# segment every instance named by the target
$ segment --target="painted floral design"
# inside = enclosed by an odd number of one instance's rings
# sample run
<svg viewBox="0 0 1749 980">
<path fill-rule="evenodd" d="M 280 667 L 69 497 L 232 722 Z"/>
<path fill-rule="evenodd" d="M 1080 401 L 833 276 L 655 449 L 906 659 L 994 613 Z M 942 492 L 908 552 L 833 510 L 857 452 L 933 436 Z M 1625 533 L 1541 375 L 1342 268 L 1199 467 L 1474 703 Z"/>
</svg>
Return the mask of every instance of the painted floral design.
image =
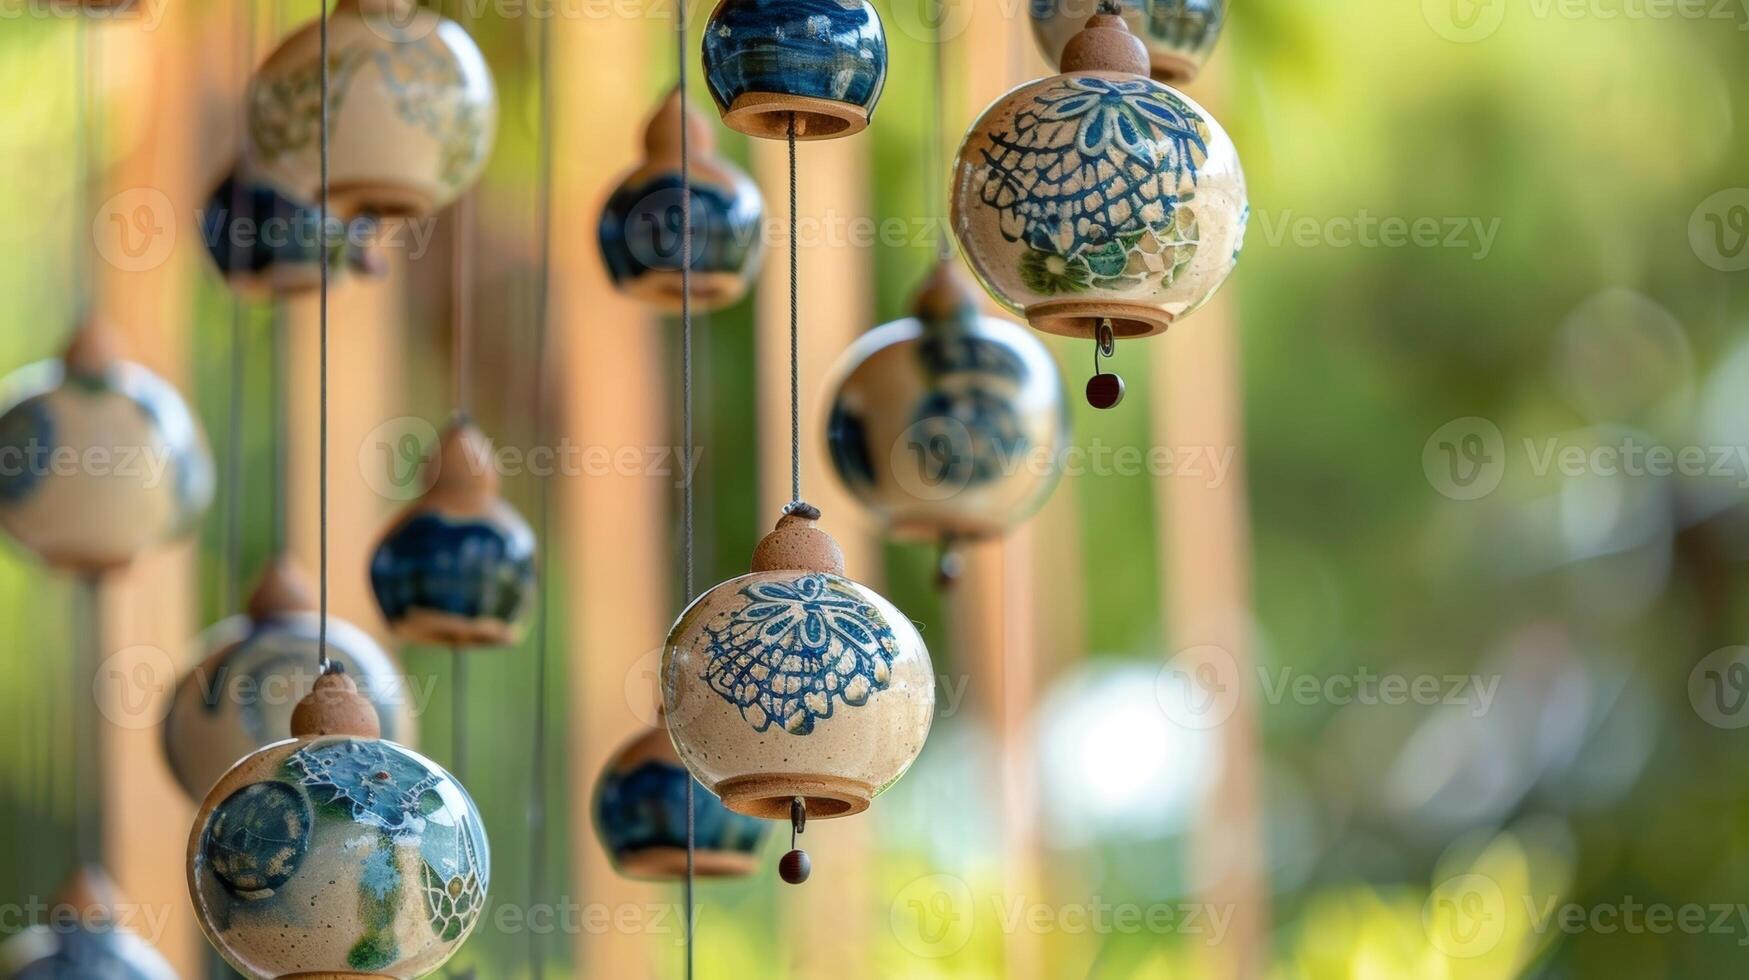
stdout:
<svg viewBox="0 0 1749 980">
<path fill-rule="evenodd" d="M 1198 170 L 1207 157 L 1208 124 L 1169 88 L 1144 79 L 1110 79 L 1087 75 L 1067 75 L 1034 93 L 1031 104 L 1015 116 L 1012 132 L 990 135 L 991 147 L 983 151 L 986 173 L 979 198 L 1000 213 L 999 229 L 1005 238 L 1027 245 L 1019 264 L 1022 281 L 1039 294 L 1057 295 L 1135 286 L 1180 268 L 1179 250 L 1194 252 L 1196 241 L 1180 217 L 1182 206 L 1194 199 Z"/>
<path fill-rule="evenodd" d="M 444 806 L 436 790 L 443 777 L 406 752 L 380 740 L 338 739 L 318 742 L 297 751 L 286 760 L 285 769 L 298 780 L 318 806 L 350 816 L 351 820 L 398 838 L 415 838 L 426 830 L 427 818 Z"/>
<path fill-rule="evenodd" d="M 433 934 L 445 942 L 455 942 L 468 934 L 484 908 L 485 886 L 482 876 L 483 869 L 471 828 L 465 828 L 456 835 L 455 854 L 439 861 L 436 867 L 428 860 L 421 867 L 421 885 Z"/>
<path fill-rule="evenodd" d="M 831 718 L 835 698 L 848 706 L 859 706 L 890 683 L 892 662 L 897 652 L 897 639 L 882 613 L 844 581 L 833 576 L 810 573 L 788 581 L 759 581 L 741 588 L 742 606 L 715 617 L 705 628 L 709 644 L 704 678 L 718 694 L 739 708 L 744 719 L 762 733 L 775 721 L 790 734 L 809 735 L 819 719 Z"/>
</svg>

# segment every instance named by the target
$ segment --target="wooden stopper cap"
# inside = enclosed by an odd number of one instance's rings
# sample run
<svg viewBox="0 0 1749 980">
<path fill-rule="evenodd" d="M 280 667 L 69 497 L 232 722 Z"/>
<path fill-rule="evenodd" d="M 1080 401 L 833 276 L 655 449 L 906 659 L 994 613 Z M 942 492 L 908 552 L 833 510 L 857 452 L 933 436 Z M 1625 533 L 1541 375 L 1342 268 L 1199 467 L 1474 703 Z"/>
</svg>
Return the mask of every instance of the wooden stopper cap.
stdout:
<svg viewBox="0 0 1749 980">
<path fill-rule="evenodd" d="M 426 502 L 454 510 L 475 511 L 488 507 L 500 492 L 500 479 L 494 463 L 491 443 L 478 428 L 466 419 L 458 419 L 440 437 L 437 454 L 431 464 L 437 468 L 431 486 L 424 498 Z"/>
<path fill-rule="evenodd" d="M 117 906 L 122 900 L 118 888 L 103 868 L 95 865 L 87 865 L 76 870 L 62 885 L 52 903 L 56 910 L 70 909 L 82 925 L 89 928 L 108 922 L 113 918 Z"/>
<path fill-rule="evenodd" d="M 804 503 L 795 505 L 779 519 L 775 529 L 762 538 L 754 552 L 751 567 L 752 572 L 800 570 L 828 573 L 841 576 L 845 574 L 843 554 L 835 540 L 818 525 L 820 510 Z"/>
<path fill-rule="evenodd" d="M 912 310 L 915 317 L 926 322 L 956 319 L 975 315 L 978 305 L 977 295 L 955 259 L 945 258 L 937 262 L 913 299 Z"/>
<path fill-rule="evenodd" d="M 345 735 L 369 739 L 380 738 L 380 722 L 374 706 L 360 694 L 354 681 L 336 664 L 318 678 L 311 693 L 296 705 L 291 720 L 291 732 L 294 737 L 303 738 L 331 735 Z"/>
<path fill-rule="evenodd" d="M 317 611 L 317 605 L 313 597 L 311 584 L 307 576 L 291 556 L 283 554 L 274 558 L 264 571 L 248 601 L 247 612 L 251 618 L 258 621 Z"/>
<path fill-rule="evenodd" d="M 1129 29 L 1123 18 L 1118 14 L 1100 13 L 1090 18 L 1082 30 L 1071 38 L 1065 47 L 1060 63 L 1062 72 L 1099 71 L 1124 72 L 1147 77 L 1150 72 L 1150 59 L 1145 45 Z"/>
<path fill-rule="evenodd" d="M 86 376 L 100 376 L 106 374 L 122 356 L 122 342 L 118 334 L 103 321 L 95 317 L 90 317 L 83 322 L 73 335 L 63 355 L 63 361 L 71 372 Z"/>
<path fill-rule="evenodd" d="M 714 134 L 705 117 L 688 105 L 684 107 L 677 87 L 669 95 L 651 116 L 644 133 L 645 161 L 650 164 L 661 164 L 678 168 L 680 157 L 680 128 L 683 120 L 687 128 L 688 152 L 690 156 L 701 156 L 712 153 L 715 149 Z"/>
</svg>

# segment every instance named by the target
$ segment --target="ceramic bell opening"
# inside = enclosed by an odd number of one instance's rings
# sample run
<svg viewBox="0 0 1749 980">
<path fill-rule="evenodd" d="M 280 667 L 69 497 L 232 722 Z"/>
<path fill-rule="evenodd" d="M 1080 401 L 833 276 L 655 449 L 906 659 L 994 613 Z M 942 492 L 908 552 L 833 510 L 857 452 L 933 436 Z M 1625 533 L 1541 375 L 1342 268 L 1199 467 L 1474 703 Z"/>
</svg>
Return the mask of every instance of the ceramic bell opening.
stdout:
<svg viewBox="0 0 1749 980">
<path fill-rule="evenodd" d="M 694 870 L 698 877 L 737 877 L 753 873 L 770 824 L 764 820 L 731 811 L 721 801 L 693 779 L 676 753 L 664 718 L 655 727 L 629 741 L 616 752 L 597 781 L 593 804 L 594 828 L 611 862 L 618 873 L 636 879 L 670 881 L 683 879 L 686 869 L 687 784 L 693 784 Z"/>
<path fill-rule="evenodd" d="M 888 57 L 884 28 L 873 6 L 865 0 L 723 0 L 712 13 L 704 32 L 703 53 L 706 81 L 726 125 L 752 137 L 786 140 L 793 124 L 796 140 L 819 140 L 852 135 L 866 128 L 884 84 Z"/>
<path fill-rule="evenodd" d="M 950 223 L 969 264 L 992 297 L 1042 331 L 1090 340 L 1107 320 L 1116 339 L 1159 334 L 1204 303 L 1236 265 L 1248 216 L 1244 179 L 1235 148 L 1216 120 L 1187 97 L 1146 75 L 1149 55 L 1118 15 L 1101 14 L 1067 43 L 1061 74 L 1022 85 L 994 102 L 968 131 L 955 164 Z"/>
<path fill-rule="evenodd" d="M 195 820 L 187 851 L 188 885 L 202 930 L 229 964 L 249 977 L 425 976 L 444 965 L 480 921 L 490 877 L 489 848 L 480 815 L 465 789 L 446 770 L 411 750 L 374 736 L 375 714 L 346 673 L 326 673 L 294 713 L 294 739 L 270 745 L 241 761 L 210 791 Z"/>
<path fill-rule="evenodd" d="M 177 980 L 178 974 L 156 949 L 129 928 L 120 911 L 131 906 L 101 867 L 91 866 L 75 871 L 48 905 L 48 923 L 29 925 L 0 944 L 0 975 L 15 980 L 65 980 L 69 978 L 119 978 L 123 980 Z"/>
<path fill-rule="evenodd" d="M 79 328 L 62 358 L 23 367 L 0 382 L 0 523 L 16 541 L 54 567 L 92 575 L 124 566 L 144 550 L 192 530 L 213 499 L 214 467 L 198 422 L 174 387 L 142 366 L 122 359 L 118 336 L 94 318 Z"/>
<path fill-rule="evenodd" d="M 484 169 L 494 141 L 498 114 L 497 95 L 491 71 L 478 46 L 460 25 L 411 0 L 338 0 L 329 19 L 330 81 L 330 210 L 346 219 L 366 213 L 383 217 L 424 216 L 445 207 L 470 187 Z M 258 69 L 248 96 L 251 165 L 292 199 L 319 201 L 321 168 L 320 24 L 312 22 L 287 39 Z"/>
<path fill-rule="evenodd" d="M 610 276 L 618 289 L 665 312 L 679 312 L 682 307 L 682 236 L 680 127 L 687 126 L 691 232 L 690 289 L 693 310 L 710 311 L 730 306 L 745 295 L 760 266 L 763 251 L 762 228 L 764 202 L 755 184 L 741 169 L 715 154 L 715 136 L 706 118 L 688 106 L 683 114 L 679 91 L 673 91 L 652 117 L 644 134 L 645 160 L 620 181 L 604 208 L 598 230 L 599 244 Z"/>
<path fill-rule="evenodd" d="M 939 262 L 913 301 L 913 316 L 874 327 L 845 350 L 828 384 L 827 450 L 835 474 L 842 485 L 894 538 L 951 544 L 1000 535 L 1031 516 L 1049 496 L 1059 479 L 1061 452 L 1070 438 L 1062 380 L 1053 358 L 1038 337 L 1012 321 L 980 314 L 975 293 L 951 259 Z"/>
<path fill-rule="evenodd" d="M 252 752 L 290 736 L 291 715 L 297 704 L 314 688 L 320 651 L 319 618 L 313 587 L 305 573 L 288 556 L 280 556 L 264 572 L 249 601 L 246 613 L 226 619 L 206 630 L 198 641 L 194 664 L 175 687 L 164 723 L 163 748 L 170 768 L 181 788 L 199 802 L 232 765 Z M 327 653 L 371 702 L 378 717 L 381 737 L 410 745 L 414 729 L 409 681 L 393 658 L 362 629 L 331 615 L 328 622 Z"/>
<path fill-rule="evenodd" d="M 1131 32 L 1143 42 L 1148 58 L 1150 76 L 1159 81 L 1179 86 L 1193 80 L 1210 57 L 1225 24 L 1226 0 L 1121 0 L 1121 14 Z M 1033 35 L 1044 58 L 1054 66 L 1060 65 L 1066 44 L 1108 0 L 1034 0 L 1029 6 Z"/>
<path fill-rule="evenodd" d="M 365 215 L 344 223 L 331 216 L 329 236 L 322 235 L 318 207 L 290 199 L 272 186 L 237 171 L 226 176 L 209 196 L 201 217 L 201 234 L 210 260 L 232 289 L 256 298 L 318 290 L 324 253 L 335 276 L 344 269 L 367 275 L 381 275 L 386 269 L 386 260 L 368 247 L 377 234 L 378 220 Z"/>
<path fill-rule="evenodd" d="M 668 636 L 661 669 L 663 703 L 675 748 L 689 770 L 731 810 L 768 819 L 788 819 L 794 799 L 804 799 L 809 817 L 826 818 L 858 813 L 905 772 L 922 748 L 933 716 L 934 682 L 928 651 L 914 625 L 882 596 L 844 576 L 842 555 L 832 538 L 817 526 L 818 510 L 796 505 L 758 545 L 750 573 L 718 585 L 696 599 L 681 615 Z"/>
<path fill-rule="evenodd" d="M 372 588 L 380 610 L 397 636 L 407 642 L 452 647 L 512 646 L 519 640 L 523 619 L 534 602 L 536 541 L 528 524 L 499 494 L 500 483 L 490 442 L 473 423 L 459 419 L 443 434 L 431 459 L 430 489 L 390 526 L 374 551 L 370 569 Z"/>
</svg>

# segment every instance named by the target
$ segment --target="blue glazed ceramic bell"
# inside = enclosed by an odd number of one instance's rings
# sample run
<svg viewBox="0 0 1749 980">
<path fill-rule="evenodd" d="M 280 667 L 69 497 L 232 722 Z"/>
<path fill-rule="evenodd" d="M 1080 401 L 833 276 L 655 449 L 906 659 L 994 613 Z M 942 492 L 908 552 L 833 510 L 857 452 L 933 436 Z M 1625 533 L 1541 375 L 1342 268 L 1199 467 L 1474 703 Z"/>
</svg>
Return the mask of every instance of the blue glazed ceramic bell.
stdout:
<svg viewBox="0 0 1749 980">
<path fill-rule="evenodd" d="M 102 868 L 88 867 L 75 873 L 52 902 L 48 913 L 52 924 L 29 926 L 0 945 L 0 976 L 10 980 L 177 980 L 177 973 L 155 948 L 127 928 L 116 912 L 127 904 Z"/>
<path fill-rule="evenodd" d="M 950 259 L 938 264 L 915 301 L 914 316 L 876 327 L 857 340 L 843 355 L 830 383 L 826 437 L 833 470 L 847 490 L 896 538 L 935 541 L 948 550 L 956 542 L 998 536 L 1026 519 L 1043 504 L 1058 481 L 1061 451 L 1068 443 L 1068 419 L 1059 372 L 1049 352 L 1033 333 L 1007 320 L 980 315 L 975 295 Z M 944 578 L 952 572 L 951 556 L 944 555 Z"/>
<path fill-rule="evenodd" d="M 654 728 L 628 742 L 610 760 L 596 785 L 593 808 L 595 829 L 616 871 L 630 878 L 678 881 L 686 871 L 686 787 L 690 781 L 694 787 L 695 873 L 703 877 L 743 876 L 755 871 L 758 853 L 770 826 L 767 821 L 734 812 L 692 778 L 675 751 L 664 719 Z"/>
<path fill-rule="evenodd" d="M 1121 13 L 1129 28 L 1147 48 L 1151 76 L 1157 80 L 1176 85 L 1192 82 L 1211 54 L 1225 25 L 1226 0 L 1121 0 Z M 1108 0 L 1032 0 L 1029 8 L 1034 36 L 1044 58 L 1054 66 L 1059 65 L 1067 43 Z"/>
<path fill-rule="evenodd" d="M 681 179 L 679 139 L 683 119 L 688 131 L 692 236 L 691 283 L 692 309 L 708 311 L 730 306 L 744 295 L 759 269 L 762 252 L 763 200 L 755 184 L 737 166 L 715 154 L 713 132 L 704 118 L 688 106 L 683 115 L 679 93 L 675 90 L 652 117 L 645 131 L 645 160 L 623 178 L 609 198 L 599 224 L 599 244 L 609 273 L 617 289 L 668 312 L 681 310 Z"/>
<path fill-rule="evenodd" d="M 198 802 L 233 764 L 257 749 L 289 737 L 292 710 L 313 688 L 320 651 L 319 614 L 307 579 L 289 558 L 281 557 L 268 567 L 250 598 L 246 615 L 234 616 L 210 627 L 201 638 L 202 659 L 177 684 L 164 725 L 163 749 L 174 777 L 190 797 Z M 326 637 L 328 657 L 342 666 L 377 710 L 382 737 L 409 745 L 413 731 L 411 693 L 407 679 L 393 659 L 364 630 L 330 615 Z"/>
<path fill-rule="evenodd" d="M 490 850 L 479 812 L 461 784 L 446 770 L 411 750 L 378 736 L 374 711 L 344 672 L 325 673 L 293 714 L 291 738 L 262 748 L 234 766 L 208 794 L 193 824 L 187 851 L 188 885 L 198 919 L 209 940 L 231 966 L 249 977 L 423 977 L 437 970 L 460 948 L 481 918 L 490 881 Z"/>
<path fill-rule="evenodd" d="M 201 215 L 201 231 L 208 255 L 232 288 L 252 296 L 303 292 L 320 288 L 322 244 L 319 208 L 290 199 L 269 184 L 251 181 L 239 173 L 231 173 L 213 190 Z M 377 219 L 362 215 L 345 224 L 344 237 L 327 246 L 331 266 L 347 268 L 366 275 L 382 275 L 387 262 L 366 247 L 378 229 Z"/>
<path fill-rule="evenodd" d="M 92 319 L 79 329 L 62 358 L 27 366 L 0 383 L 0 523 L 18 542 L 55 567 L 92 575 L 128 564 L 140 552 L 191 530 L 212 500 L 213 465 L 199 424 L 175 388 L 142 366 L 120 359 L 118 338 L 105 326 Z"/>
<path fill-rule="evenodd" d="M 850 136 L 866 128 L 884 85 L 888 56 L 883 24 L 868 0 L 723 0 L 711 14 L 704 35 L 703 54 L 707 83 L 727 126 L 753 137 L 785 140 L 792 124 L 798 141 Z"/>
<path fill-rule="evenodd" d="M 453 647 L 508 646 L 517 642 L 522 620 L 534 597 L 536 541 L 527 523 L 499 495 L 499 481 L 488 440 L 472 423 L 461 419 L 442 435 L 433 463 L 437 470 L 429 490 L 391 525 L 374 551 L 369 571 L 377 604 L 396 635 L 409 642 Z"/>
</svg>

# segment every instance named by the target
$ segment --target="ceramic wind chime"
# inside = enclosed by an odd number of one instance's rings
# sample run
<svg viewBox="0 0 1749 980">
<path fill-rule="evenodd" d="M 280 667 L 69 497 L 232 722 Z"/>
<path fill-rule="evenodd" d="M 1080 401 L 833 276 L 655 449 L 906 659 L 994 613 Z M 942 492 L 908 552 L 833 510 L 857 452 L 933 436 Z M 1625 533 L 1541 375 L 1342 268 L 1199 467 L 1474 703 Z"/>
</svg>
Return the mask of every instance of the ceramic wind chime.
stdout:
<svg viewBox="0 0 1749 980">
<path fill-rule="evenodd" d="M 174 387 L 141 365 L 121 359 L 119 338 L 93 318 L 79 328 L 62 357 L 21 368 L 0 383 L 0 524 L 19 542 L 53 567 L 93 575 L 126 565 L 143 550 L 192 530 L 210 503 L 214 492 L 213 464 L 200 426 Z"/>
<path fill-rule="evenodd" d="M 338 0 L 328 20 L 330 77 L 328 132 L 331 212 L 347 218 L 365 214 L 389 217 L 429 215 L 454 201 L 483 172 L 493 144 L 498 114 L 496 89 L 488 63 L 463 27 L 410 0 Z M 251 163 L 263 177 L 293 200 L 317 200 L 321 173 L 321 24 L 313 22 L 287 39 L 257 71 L 248 98 Z"/>
<path fill-rule="evenodd" d="M 687 126 L 692 240 L 690 271 L 691 305 L 694 310 L 709 311 L 730 306 L 744 296 L 759 270 L 763 249 L 761 230 L 765 205 L 756 185 L 741 169 L 715 153 L 714 136 L 707 120 L 688 105 L 683 111 L 679 90 L 672 92 L 650 119 L 644 134 L 645 159 L 622 179 L 607 201 L 598 228 L 600 249 L 612 281 L 618 290 L 670 313 L 681 309 L 680 202 L 681 187 L 680 126 Z"/>
<path fill-rule="evenodd" d="M 858 814 L 900 777 L 920 753 L 932 722 L 935 680 L 928 651 L 913 623 L 876 592 L 846 577 L 840 548 L 818 525 L 819 510 L 794 504 L 755 550 L 750 573 L 720 584 L 701 595 L 683 612 L 668 634 L 661 670 L 663 705 L 675 748 L 688 769 L 732 811 L 768 819 L 789 819 L 799 833 L 807 817 L 828 818 Z M 806 856 L 792 850 L 781 869 L 791 882 L 806 879 Z"/>
<path fill-rule="evenodd" d="M 635 879 L 670 881 L 682 879 L 687 872 L 687 784 L 693 782 L 694 872 L 701 877 L 731 877 L 751 874 L 757 866 L 757 854 L 771 826 L 767 821 L 732 811 L 696 784 L 675 750 L 664 713 L 656 726 L 627 742 L 612 756 L 596 785 L 593 806 L 595 831 L 617 872 Z"/>
<path fill-rule="evenodd" d="M 1221 34 L 1225 22 L 1226 0 L 1122 0 L 1121 13 L 1128 27 L 1146 46 L 1152 78 L 1175 85 L 1192 81 L 1209 58 Z M 1042 55 L 1054 66 L 1060 65 L 1065 48 L 1072 37 L 1085 27 L 1088 18 L 1099 11 L 1100 0 L 1033 0 L 1029 8 L 1034 36 Z"/>
<path fill-rule="evenodd" d="M 201 217 L 201 232 L 208 255 L 231 288 L 246 295 L 258 297 L 309 292 L 319 287 L 324 255 L 334 273 L 344 269 L 368 276 L 381 276 L 386 270 L 386 261 L 366 246 L 376 233 L 379 220 L 370 215 L 357 216 L 327 237 L 321 232 L 319 208 L 288 197 L 269 183 L 252 179 L 240 169 L 226 176 L 209 196 Z"/>
<path fill-rule="evenodd" d="M 952 227 L 967 261 L 991 296 L 1042 332 L 1095 340 L 1095 374 L 1086 388 L 1090 404 L 1113 408 L 1123 396 L 1122 379 L 1099 370 L 1099 358 L 1111 356 L 1117 338 L 1158 335 L 1206 302 L 1237 264 L 1248 215 L 1244 177 L 1233 144 L 1212 116 L 1176 90 L 1149 77 L 1149 53 L 1117 14 L 1097 14 L 1067 43 L 1062 59 L 1063 73 L 1018 87 L 991 104 L 962 142 L 953 179 Z"/>
<path fill-rule="evenodd" d="M 441 437 L 431 465 L 435 470 L 429 489 L 390 526 L 374 551 L 370 567 L 371 584 L 379 607 L 397 636 L 409 642 L 454 647 L 509 646 L 518 642 L 522 622 L 534 599 L 536 542 L 528 523 L 500 496 L 500 482 L 489 443 L 477 427 L 465 419 L 455 421 Z"/>
<path fill-rule="evenodd" d="M 92 865 L 75 872 L 50 903 L 50 924 L 36 924 L 22 930 L 0 944 L 0 976 L 13 980 L 176 980 L 179 975 L 154 947 L 127 927 L 118 911 L 130 906 L 103 869 Z"/>
<path fill-rule="evenodd" d="M 280 557 L 265 570 L 248 603 L 247 613 L 220 622 L 203 633 L 199 647 L 208 653 L 178 682 L 165 720 L 163 746 L 172 773 L 188 796 L 199 802 L 230 767 L 248 754 L 287 737 L 293 709 L 313 688 L 322 651 L 318 612 L 310 583 L 289 557 Z M 410 744 L 413 726 L 407 681 L 394 660 L 364 630 L 330 615 L 326 631 L 327 655 L 344 669 L 376 709 L 383 738 Z"/>
<path fill-rule="evenodd" d="M 479 811 L 461 784 L 441 767 L 411 750 L 380 737 L 376 711 L 346 673 L 335 667 L 322 675 L 291 717 L 291 739 L 270 745 L 241 760 L 212 788 L 196 817 L 188 846 L 188 882 L 198 919 L 209 940 L 230 965 L 249 977 L 419 977 L 439 969 L 465 941 L 480 919 L 490 878 L 489 847 Z"/>
<path fill-rule="evenodd" d="M 703 52 L 707 84 L 727 126 L 755 138 L 785 139 L 792 131 L 797 140 L 816 140 L 852 135 L 867 128 L 884 84 L 887 66 L 887 42 L 879 16 L 868 0 L 723 0 L 711 13 L 704 34 Z"/>
<path fill-rule="evenodd" d="M 956 543 L 999 536 L 1031 516 L 1048 498 L 1059 478 L 1058 453 L 1070 437 L 1061 379 L 1052 356 L 1038 338 L 1011 321 L 979 314 L 976 296 L 951 259 L 939 261 L 913 303 L 913 316 L 870 329 L 844 352 L 830 385 L 826 438 L 833 469 L 843 486 L 879 519 L 890 537 L 933 542 L 942 548 L 941 578 L 945 584 L 957 573 Z"/>
</svg>

